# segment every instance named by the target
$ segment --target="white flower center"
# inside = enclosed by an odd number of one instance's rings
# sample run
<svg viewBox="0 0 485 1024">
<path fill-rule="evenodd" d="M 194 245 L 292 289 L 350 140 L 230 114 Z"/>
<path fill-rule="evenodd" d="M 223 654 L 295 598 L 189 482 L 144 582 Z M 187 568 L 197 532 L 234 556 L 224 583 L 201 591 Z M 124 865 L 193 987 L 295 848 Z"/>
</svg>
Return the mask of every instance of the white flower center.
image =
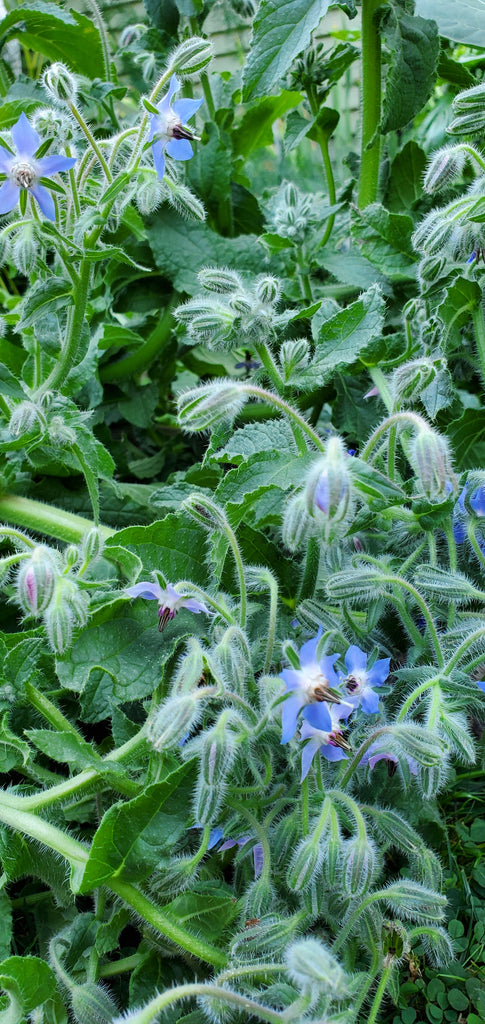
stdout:
<svg viewBox="0 0 485 1024">
<path fill-rule="evenodd" d="M 302 679 L 301 682 L 301 688 L 305 693 L 309 702 L 322 700 L 325 693 L 329 687 L 329 682 L 320 669 L 316 664 L 301 672 Z"/>
<path fill-rule="evenodd" d="M 365 687 L 366 679 L 366 673 L 358 672 L 352 672 L 347 678 L 345 682 L 346 689 L 349 694 L 360 694 Z"/>
<path fill-rule="evenodd" d="M 26 161 L 18 161 L 12 165 L 10 172 L 11 178 L 16 185 L 22 188 L 27 189 L 33 185 L 37 178 L 36 170 L 34 165 Z"/>
</svg>

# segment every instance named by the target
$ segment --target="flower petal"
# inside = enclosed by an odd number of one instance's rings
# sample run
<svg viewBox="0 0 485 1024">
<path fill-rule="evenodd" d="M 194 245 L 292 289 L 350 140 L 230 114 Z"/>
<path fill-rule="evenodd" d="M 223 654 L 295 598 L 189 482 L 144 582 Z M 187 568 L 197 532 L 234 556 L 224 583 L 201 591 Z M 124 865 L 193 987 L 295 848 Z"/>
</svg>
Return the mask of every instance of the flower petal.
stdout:
<svg viewBox="0 0 485 1024">
<path fill-rule="evenodd" d="M 19 157 L 27 156 L 31 159 L 41 143 L 40 137 L 37 132 L 33 129 L 24 112 L 22 112 L 18 121 L 11 129 L 11 135 L 13 140 Z"/>
<path fill-rule="evenodd" d="M 163 592 L 159 584 L 148 582 L 140 582 L 128 588 L 125 588 L 125 593 L 133 598 L 141 597 L 147 600 L 160 600 L 161 595 L 163 598 Z"/>
<path fill-rule="evenodd" d="M 340 656 L 340 654 L 338 653 L 333 655 L 325 655 L 319 660 L 319 665 L 323 675 L 328 681 L 330 687 L 339 687 L 340 680 L 334 669 L 334 665 Z"/>
<path fill-rule="evenodd" d="M 469 500 L 470 502 L 470 506 L 477 516 L 485 516 L 485 487 L 481 486 L 474 491 Z"/>
<path fill-rule="evenodd" d="M 305 779 L 311 766 L 313 759 L 319 748 L 318 740 L 314 740 L 310 739 L 302 749 L 302 756 L 301 765 L 302 769 L 301 778 L 301 782 Z"/>
<path fill-rule="evenodd" d="M 299 657 L 300 665 L 303 669 L 317 664 L 316 659 L 316 649 L 321 635 L 321 631 L 319 631 L 318 636 L 304 643 L 299 652 Z"/>
<path fill-rule="evenodd" d="M 343 759 L 348 759 L 347 754 L 339 747 L 334 746 L 329 743 L 329 744 L 321 747 L 320 751 L 321 755 L 325 757 L 328 761 L 333 762 L 339 761 Z"/>
<path fill-rule="evenodd" d="M 349 674 L 366 671 L 367 661 L 367 656 L 357 645 L 352 645 L 347 651 L 345 655 L 345 664 L 348 670 Z"/>
<path fill-rule="evenodd" d="M 389 675 L 390 663 L 390 658 L 377 660 L 367 674 L 367 681 L 370 686 L 381 686 L 385 682 Z"/>
<path fill-rule="evenodd" d="M 309 704 L 305 708 L 303 714 L 303 718 L 314 728 L 327 733 L 332 731 L 333 725 L 328 706 L 323 702 Z"/>
<path fill-rule="evenodd" d="M 43 185 L 36 183 L 31 186 L 29 190 L 36 200 L 44 216 L 51 221 L 56 221 L 56 213 L 54 200 L 50 192 Z"/>
<path fill-rule="evenodd" d="M 300 671 L 291 669 L 285 669 L 281 671 L 280 676 L 286 685 L 287 691 L 298 690 L 301 688 L 302 673 Z"/>
<path fill-rule="evenodd" d="M 201 105 L 203 101 L 202 98 L 197 100 L 191 99 L 182 99 L 174 101 L 172 105 L 172 110 L 184 125 L 194 115 Z"/>
<path fill-rule="evenodd" d="M 0 187 L 0 214 L 5 214 L 11 211 L 15 207 L 18 202 L 20 193 L 20 189 L 12 180 L 6 180 Z"/>
<path fill-rule="evenodd" d="M 373 714 L 378 712 L 379 700 L 378 694 L 377 694 L 369 687 L 365 687 L 361 694 L 361 705 L 362 711 L 367 714 Z"/>
<path fill-rule="evenodd" d="M 60 155 L 53 155 L 42 157 L 36 161 L 40 175 L 49 177 L 58 172 L 69 170 L 76 162 L 76 158 L 70 158 Z"/>
<path fill-rule="evenodd" d="M 261 843 L 256 843 L 253 849 L 253 857 L 254 877 L 258 878 L 261 873 L 263 867 L 264 859 L 264 854 L 263 847 Z"/>
<path fill-rule="evenodd" d="M 164 144 L 163 140 L 156 140 L 152 145 L 152 151 L 155 169 L 156 169 L 159 180 L 162 180 L 164 175 L 165 169 Z"/>
<path fill-rule="evenodd" d="M 204 613 L 209 614 L 209 610 L 204 603 L 195 599 L 189 598 L 184 598 L 181 607 L 182 607 L 196 614 L 200 613 L 200 612 Z"/>
<path fill-rule="evenodd" d="M 284 744 L 291 740 L 296 730 L 297 719 L 298 713 L 302 705 L 299 697 L 292 697 L 286 699 L 282 706 L 282 732 L 281 743 Z"/>
<path fill-rule="evenodd" d="M 185 161 L 189 159 L 193 156 L 193 150 L 190 142 L 185 139 L 178 139 L 172 138 L 166 145 L 166 151 L 171 158 L 176 160 Z"/>
<path fill-rule="evenodd" d="M 7 174 L 9 173 L 12 165 L 16 158 L 7 149 L 0 145 L 0 172 Z"/>
</svg>

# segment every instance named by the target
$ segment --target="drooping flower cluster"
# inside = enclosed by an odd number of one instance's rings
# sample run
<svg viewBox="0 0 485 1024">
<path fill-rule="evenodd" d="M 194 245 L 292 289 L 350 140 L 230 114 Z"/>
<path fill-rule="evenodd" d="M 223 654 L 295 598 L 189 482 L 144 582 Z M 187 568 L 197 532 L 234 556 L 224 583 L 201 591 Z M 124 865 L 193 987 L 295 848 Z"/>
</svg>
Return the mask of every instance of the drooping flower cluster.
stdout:
<svg viewBox="0 0 485 1024">
<path fill-rule="evenodd" d="M 352 645 L 345 654 L 345 663 L 347 674 L 334 669 L 341 654 L 319 655 L 318 648 L 321 632 L 303 645 L 299 653 L 299 667 L 282 670 L 281 676 L 286 686 L 286 699 L 282 705 L 282 743 L 288 743 L 297 731 L 298 717 L 301 711 L 302 722 L 299 729 L 299 739 L 305 743 L 302 752 L 302 780 L 306 777 L 317 751 L 330 762 L 348 758 L 346 752 L 350 747 L 342 734 L 341 722 L 348 722 L 350 716 L 360 708 L 366 714 L 378 713 L 379 696 L 374 688 L 382 686 L 389 674 L 390 658 L 379 659 L 367 669 L 367 656 L 359 647 Z"/>
</svg>

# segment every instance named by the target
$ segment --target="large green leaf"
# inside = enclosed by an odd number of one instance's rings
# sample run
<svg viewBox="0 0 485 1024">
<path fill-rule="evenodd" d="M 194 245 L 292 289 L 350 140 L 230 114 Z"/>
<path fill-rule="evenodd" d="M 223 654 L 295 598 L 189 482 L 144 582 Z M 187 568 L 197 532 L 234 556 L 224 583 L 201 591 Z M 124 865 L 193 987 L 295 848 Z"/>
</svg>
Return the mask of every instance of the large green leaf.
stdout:
<svg viewBox="0 0 485 1024">
<path fill-rule="evenodd" d="M 391 2 L 387 15 L 383 18 L 382 29 L 388 47 L 391 52 L 391 60 L 387 76 L 381 128 L 382 132 L 387 132 L 404 127 L 423 107 L 430 95 L 435 83 L 436 71 L 440 48 L 439 36 L 435 22 L 403 13 L 401 5 Z"/>
<path fill-rule="evenodd" d="M 90 78 L 98 78 L 103 75 L 103 52 L 99 33 L 92 19 L 75 11 L 66 12 L 58 4 L 36 0 L 24 0 L 17 8 L 9 12 L 0 23 L 0 43 L 14 37 L 19 37 L 26 48 L 42 54 L 50 60 L 65 62 L 72 71 L 85 75 Z"/>
<path fill-rule="evenodd" d="M 241 428 L 235 430 L 227 444 L 221 449 L 215 453 L 214 458 L 225 463 L 239 464 L 252 456 L 265 451 L 271 452 L 275 451 L 279 454 L 285 453 L 289 457 L 294 457 L 298 454 L 295 439 L 287 420 L 282 419 L 264 421 L 260 423 L 250 423 Z"/>
<path fill-rule="evenodd" d="M 288 70 L 293 60 L 310 45 L 312 33 L 317 27 L 330 6 L 330 0 L 262 0 L 255 19 L 250 51 L 244 71 L 244 99 L 248 99 L 252 96 L 265 96 Z"/>
<path fill-rule="evenodd" d="M 457 468 L 461 470 L 482 468 L 485 463 L 485 410 L 466 409 L 460 419 L 452 422 L 447 430 L 447 435 L 451 443 L 454 452 Z"/>
<path fill-rule="evenodd" d="M 214 942 L 238 915 L 242 909 L 234 898 L 231 890 L 222 883 L 214 881 L 198 881 L 190 892 L 182 893 L 163 908 L 165 912 L 176 919 L 179 923 L 209 941 Z"/>
<path fill-rule="evenodd" d="M 22 316 L 18 328 L 22 330 L 35 324 L 38 320 L 43 319 L 50 313 L 59 309 L 69 303 L 72 295 L 72 281 L 59 277 L 52 277 L 47 280 L 39 280 L 30 288 L 22 302 L 21 309 Z"/>
<path fill-rule="evenodd" d="M 416 0 L 415 7 L 416 14 L 424 18 L 432 19 L 437 22 L 439 33 L 444 37 L 476 47 L 485 48 L 485 0 Z"/>
<path fill-rule="evenodd" d="M 368 289 L 360 298 L 325 321 L 319 326 L 315 346 L 315 353 L 310 365 L 292 378 L 295 385 L 304 389 L 313 389 L 323 384 L 336 372 L 355 363 L 359 359 L 364 360 L 368 358 L 373 364 L 373 357 L 380 347 L 385 304 L 380 288 L 376 285 Z"/>
<path fill-rule="evenodd" d="M 276 96 L 266 96 L 255 101 L 245 112 L 240 124 L 233 133 L 234 154 L 242 156 L 246 159 L 255 150 L 262 146 L 268 145 L 273 143 L 272 127 L 275 121 L 287 112 L 298 106 L 303 97 L 300 92 L 283 90 Z M 309 131 L 311 122 L 305 122 Z"/>
<path fill-rule="evenodd" d="M 423 194 L 423 176 L 427 158 L 425 152 L 415 141 L 410 140 L 396 156 L 392 163 L 388 188 L 387 203 L 390 210 L 397 212 L 412 208 L 415 203 L 420 200 Z"/>
<path fill-rule="evenodd" d="M 191 771 L 191 763 L 185 763 L 171 773 L 163 781 L 150 784 L 141 795 L 129 801 L 117 803 L 107 811 L 93 839 L 88 859 L 78 891 L 87 892 L 109 880 L 114 875 L 124 881 L 141 880 L 153 871 L 160 859 L 162 848 L 172 846 L 184 831 L 187 804 L 190 800 L 190 788 L 187 784 L 187 777 Z M 170 814 L 161 813 L 162 807 L 174 792 L 178 790 L 178 796 Z M 184 790 L 180 788 L 185 781 Z"/>
<path fill-rule="evenodd" d="M 418 260 L 411 243 L 411 237 L 414 227 L 413 219 L 407 214 L 390 213 L 379 203 L 369 204 L 363 211 L 353 208 L 352 213 L 351 226 L 353 238 L 360 247 L 362 253 L 372 265 L 392 281 L 399 282 L 415 277 L 414 263 Z"/>
<path fill-rule="evenodd" d="M 207 225 L 182 219 L 178 213 L 164 209 L 152 217 L 148 231 L 148 238 L 157 266 L 173 283 L 177 290 L 191 294 L 199 290 L 196 273 L 206 265 L 237 266 L 238 270 L 259 271 L 261 266 L 261 260 L 254 235 L 243 235 L 233 238 L 224 238 L 212 231 Z"/>
<path fill-rule="evenodd" d="M 11 1002 L 9 1013 L 3 1012 L 2 1016 L 6 1024 L 20 1024 L 24 1017 L 47 1000 L 52 998 L 57 988 L 56 977 L 49 965 L 38 957 L 27 955 L 9 957 L 0 964 L 0 986 L 8 995 Z"/>
<path fill-rule="evenodd" d="M 208 575 L 203 556 L 207 534 L 203 527 L 185 513 L 167 515 L 164 519 L 146 526 L 132 526 L 119 531 L 107 541 L 107 550 L 112 546 L 125 548 L 131 551 L 141 559 L 144 569 L 144 578 L 148 577 L 152 571 L 159 570 L 164 574 L 168 582 L 174 583 L 182 579 L 188 579 L 201 586 L 207 585 Z"/>
<path fill-rule="evenodd" d="M 228 473 L 217 489 L 216 498 L 220 504 L 230 506 L 231 521 L 234 526 L 241 522 L 247 510 L 258 496 L 266 489 L 276 486 L 281 492 L 301 484 L 303 476 L 315 458 L 314 454 L 290 457 L 287 452 L 268 451 L 254 454 L 239 466 Z"/>
<path fill-rule="evenodd" d="M 438 307 L 437 312 L 446 327 L 446 332 L 441 341 L 445 350 L 451 346 L 461 347 L 461 336 L 460 331 L 470 320 L 473 312 L 482 301 L 482 293 L 478 282 L 460 276 L 446 289 L 444 298 Z"/>
</svg>

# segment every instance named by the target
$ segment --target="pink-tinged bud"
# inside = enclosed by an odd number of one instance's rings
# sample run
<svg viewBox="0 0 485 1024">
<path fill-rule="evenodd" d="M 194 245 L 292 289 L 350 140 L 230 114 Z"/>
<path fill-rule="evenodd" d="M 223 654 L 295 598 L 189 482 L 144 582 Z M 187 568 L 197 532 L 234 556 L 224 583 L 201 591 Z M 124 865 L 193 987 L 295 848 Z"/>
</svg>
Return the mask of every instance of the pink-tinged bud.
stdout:
<svg viewBox="0 0 485 1024">
<path fill-rule="evenodd" d="M 54 559 L 50 551 L 41 545 L 33 549 L 31 558 L 25 561 L 21 567 L 17 577 L 17 597 L 26 614 L 39 615 L 48 607 L 53 595 L 57 571 Z"/>
<path fill-rule="evenodd" d="M 81 592 L 75 582 L 67 577 L 57 577 L 55 584 L 55 592 L 45 612 L 44 623 L 49 641 L 54 651 L 61 655 L 68 649 L 72 642 L 74 628 L 79 625 L 85 625 L 88 615 L 88 600 L 87 595 Z"/>
</svg>

